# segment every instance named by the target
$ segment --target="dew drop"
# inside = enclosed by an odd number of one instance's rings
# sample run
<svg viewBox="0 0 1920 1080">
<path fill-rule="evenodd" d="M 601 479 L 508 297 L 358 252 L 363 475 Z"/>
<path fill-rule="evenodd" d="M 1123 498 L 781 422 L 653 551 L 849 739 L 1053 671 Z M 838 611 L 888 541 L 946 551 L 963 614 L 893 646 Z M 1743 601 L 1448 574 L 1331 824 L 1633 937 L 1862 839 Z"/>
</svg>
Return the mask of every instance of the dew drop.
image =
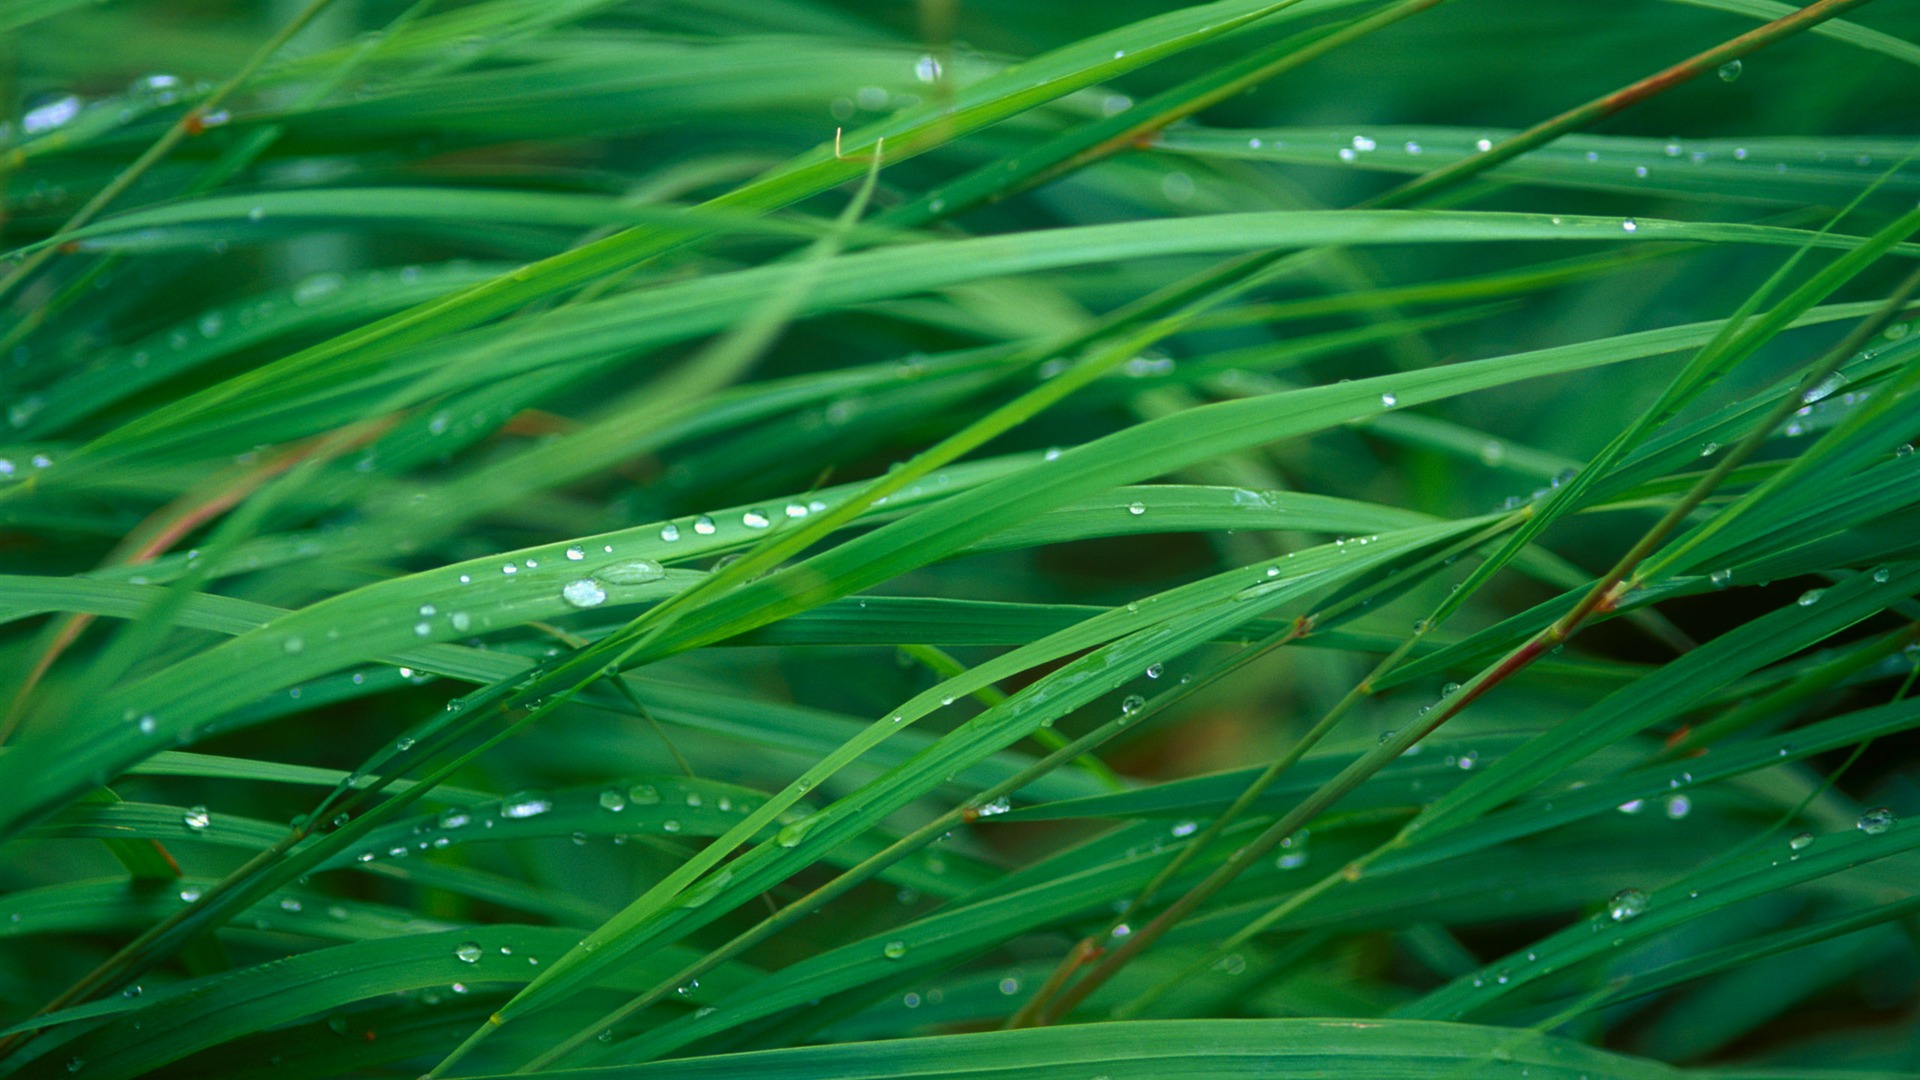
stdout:
<svg viewBox="0 0 1920 1080">
<path fill-rule="evenodd" d="M 1622 220 L 1621 227 L 1625 232 L 1632 233 L 1637 231 L 1638 227 L 1637 221 L 1631 218 Z"/>
<path fill-rule="evenodd" d="M 1814 834 L 1810 832 L 1802 832 L 1795 835 L 1788 841 L 1788 845 L 1791 850 L 1796 852 L 1801 851 L 1811 846 L 1815 839 Z"/>
<path fill-rule="evenodd" d="M 677 525 L 670 521 L 662 526 L 659 533 L 660 539 L 664 542 L 677 542 L 680 538 L 680 531 Z"/>
<path fill-rule="evenodd" d="M 655 805 L 661 802 L 660 792 L 652 784 L 642 784 L 631 785 L 627 793 L 628 798 L 632 804 L 637 806 L 648 805 Z"/>
<path fill-rule="evenodd" d="M 454 954 L 460 961 L 471 964 L 477 962 L 483 954 L 483 950 L 477 943 L 469 941 L 459 944 L 456 948 Z"/>
<path fill-rule="evenodd" d="M 1397 396 L 1390 392 L 1381 394 L 1380 400 L 1383 407 L 1391 408 L 1397 404 Z"/>
<path fill-rule="evenodd" d="M 760 529 L 767 528 L 771 522 L 766 512 L 759 509 L 751 509 L 742 514 L 742 523 L 749 528 Z"/>
<path fill-rule="evenodd" d="M 1811 589 L 1803 593 L 1796 601 L 1797 605 L 1803 607 L 1809 607 L 1819 602 L 1825 591 L 1824 589 Z"/>
<path fill-rule="evenodd" d="M 1137 516 L 1145 515 L 1147 509 L 1146 505 L 1140 501 L 1134 501 L 1128 505 L 1127 510 L 1130 515 Z"/>
<path fill-rule="evenodd" d="M 1869 835 L 1880 835 L 1890 830 L 1897 824 L 1898 818 L 1894 811 L 1886 807 L 1877 807 L 1864 811 L 1857 820 L 1857 827 L 1860 831 Z"/>
<path fill-rule="evenodd" d="M 695 518 L 693 522 L 694 531 L 700 535 L 713 535 L 716 531 L 715 521 L 709 516 L 704 514 Z"/>
<path fill-rule="evenodd" d="M 547 799 L 523 792 L 503 800 L 500 810 L 501 817 L 512 819 L 525 819 L 544 814 L 552 808 L 551 802 Z"/>
<path fill-rule="evenodd" d="M 888 959 L 897 960 L 902 958 L 908 953 L 908 945 L 902 940 L 896 939 L 887 942 L 883 947 L 883 955 Z"/>
<path fill-rule="evenodd" d="M 601 582 L 614 585 L 638 585 L 658 580 L 664 577 L 665 571 L 661 564 L 651 559 L 634 559 L 603 566 L 594 571 L 594 578 Z"/>
<path fill-rule="evenodd" d="M 572 545 L 567 548 L 564 553 L 567 560 L 572 561 L 580 561 L 584 559 L 585 555 L 584 549 L 578 545 Z"/>
<path fill-rule="evenodd" d="M 210 815 L 208 809 L 204 806 L 197 805 L 188 809 L 183 816 L 183 822 L 189 828 L 197 831 L 207 828 L 210 824 Z"/>
<path fill-rule="evenodd" d="M 1743 68 L 1742 60 L 1736 58 L 1725 63 L 1718 68 L 1718 75 L 1721 80 L 1726 83 L 1734 82 L 1741 75 Z"/>
<path fill-rule="evenodd" d="M 584 578 L 569 582 L 562 588 L 562 597 L 565 602 L 576 608 L 589 608 L 597 606 L 607 600 L 607 593 L 600 583 L 592 578 Z"/>
<path fill-rule="evenodd" d="M 617 789 L 609 788 L 601 792 L 598 799 L 599 805 L 605 810 L 617 812 L 625 809 L 627 805 L 627 797 Z"/>
<path fill-rule="evenodd" d="M 1646 893 L 1636 888 L 1627 888 L 1616 893 L 1609 901 L 1607 907 L 1608 916 L 1615 922 L 1627 921 L 1644 913 L 1648 905 L 1648 897 Z"/>
</svg>

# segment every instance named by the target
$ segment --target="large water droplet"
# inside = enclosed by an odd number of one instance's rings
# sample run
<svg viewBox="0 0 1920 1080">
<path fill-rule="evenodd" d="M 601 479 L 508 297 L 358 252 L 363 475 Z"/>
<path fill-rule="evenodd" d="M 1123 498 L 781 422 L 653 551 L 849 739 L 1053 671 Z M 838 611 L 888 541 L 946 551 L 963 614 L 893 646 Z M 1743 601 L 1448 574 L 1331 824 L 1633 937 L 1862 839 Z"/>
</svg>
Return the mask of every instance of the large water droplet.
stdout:
<svg viewBox="0 0 1920 1080">
<path fill-rule="evenodd" d="M 750 528 L 760 529 L 768 527 L 770 519 L 764 510 L 756 509 L 751 509 L 742 514 L 742 523 Z"/>
<path fill-rule="evenodd" d="M 677 525 L 670 521 L 662 526 L 659 534 L 662 541 L 667 542 L 677 542 L 680 538 L 680 531 Z"/>
<path fill-rule="evenodd" d="M 544 798 L 525 792 L 508 797 L 501 803 L 500 816 L 511 819 L 522 819 L 534 817 L 547 812 L 552 808 L 551 802 Z"/>
<path fill-rule="evenodd" d="M 483 954 L 483 950 L 477 943 L 469 941 L 458 945 L 455 950 L 455 956 L 463 962 L 471 964 L 477 962 Z"/>
<path fill-rule="evenodd" d="M 1898 818 L 1894 811 L 1887 807 L 1876 807 L 1864 811 L 1857 820 L 1857 827 L 1860 831 L 1869 835 L 1880 835 L 1892 829 L 1898 823 Z"/>
<path fill-rule="evenodd" d="M 1607 912 L 1612 921 L 1623 922 L 1641 915 L 1647 909 L 1649 900 L 1645 892 L 1636 888 L 1626 888 L 1617 893 L 1608 901 Z"/>
<path fill-rule="evenodd" d="M 589 608 L 597 606 L 607 600 L 607 593 L 598 581 L 591 578 L 585 578 L 572 581 L 563 586 L 562 597 L 565 602 L 576 608 Z"/>
<path fill-rule="evenodd" d="M 661 564 L 651 559 L 635 559 L 606 565 L 594 571 L 594 577 L 604 583 L 616 585 L 634 585 L 660 580 L 666 573 Z"/>
</svg>

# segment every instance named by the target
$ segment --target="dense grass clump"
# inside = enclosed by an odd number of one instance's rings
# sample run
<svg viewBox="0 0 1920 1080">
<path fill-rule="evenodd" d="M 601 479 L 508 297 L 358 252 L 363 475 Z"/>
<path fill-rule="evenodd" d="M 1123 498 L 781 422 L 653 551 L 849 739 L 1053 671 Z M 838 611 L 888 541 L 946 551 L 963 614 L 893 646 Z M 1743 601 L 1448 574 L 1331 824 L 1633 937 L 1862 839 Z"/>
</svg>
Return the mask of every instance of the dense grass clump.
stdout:
<svg viewBox="0 0 1920 1080">
<path fill-rule="evenodd" d="M 580 1075 L 650 1077 L 1449 1077 L 1880 1076 L 1916 1069 L 1920 807 L 1920 332 L 1917 0 L 1633 0 L 1600 8 L 1524 0 L 1215 0 L 1202 4 L 810 0 L 0 1 L 0 75 L 16 108 L 0 134 L 0 1075 L 91 1078 Z"/>
</svg>

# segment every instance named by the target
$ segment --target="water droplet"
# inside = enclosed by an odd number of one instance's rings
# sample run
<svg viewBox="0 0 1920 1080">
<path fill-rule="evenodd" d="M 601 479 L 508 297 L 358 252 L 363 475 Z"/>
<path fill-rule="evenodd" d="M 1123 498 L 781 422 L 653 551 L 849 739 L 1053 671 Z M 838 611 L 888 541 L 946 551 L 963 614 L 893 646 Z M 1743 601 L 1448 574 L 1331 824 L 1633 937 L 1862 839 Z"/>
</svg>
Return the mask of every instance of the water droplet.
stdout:
<svg viewBox="0 0 1920 1080">
<path fill-rule="evenodd" d="M 519 567 L 515 564 L 510 562 L 505 564 L 501 568 L 501 572 L 505 575 L 516 575 L 519 571 Z"/>
<path fill-rule="evenodd" d="M 680 531 L 677 525 L 670 521 L 662 526 L 659 533 L 660 539 L 665 542 L 677 542 L 680 538 Z"/>
<path fill-rule="evenodd" d="M 1811 589 L 1803 593 L 1796 601 L 1797 605 L 1803 607 L 1810 607 L 1818 602 L 1824 594 L 1825 589 Z"/>
<path fill-rule="evenodd" d="M 1623 803 L 1618 806 L 1618 810 L 1622 813 L 1627 814 L 1636 814 L 1642 811 L 1645 806 L 1645 801 L 1641 799 L 1634 799 Z"/>
<path fill-rule="evenodd" d="M 652 784 L 633 784 L 629 789 L 627 795 L 632 804 L 637 806 L 644 805 L 654 805 L 660 803 L 661 797 L 657 789 Z"/>
<path fill-rule="evenodd" d="M 469 964 L 476 963 L 483 954 L 483 950 L 477 943 L 469 941 L 460 944 L 456 947 L 454 955 L 461 961 Z"/>
<path fill-rule="evenodd" d="M 1671 819 L 1676 820 L 1684 818 L 1691 812 L 1691 799 L 1684 795 L 1674 795 L 1667 798 L 1665 804 L 1666 815 Z"/>
<path fill-rule="evenodd" d="M 594 571 L 594 576 L 598 581 L 614 585 L 634 585 L 655 581 L 664 577 L 665 571 L 661 564 L 651 559 L 636 559 L 606 565 Z"/>
<path fill-rule="evenodd" d="M 1157 679 L 1161 677 L 1164 671 L 1164 666 L 1160 663 L 1155 663 L 1150 665 L 1146 668 L 1144 673 L 1147 678 L 1152 679 Z"/>
<path fill-rule="evenodd" d="M 1607 913 L 1613 921 L 1624 922 L 1636 917 L 1645 912 L 1649 901 L 1646 893 L 1636 888 L 1626 888 L 1615 894 L 1608 902 Z"/>
<path fill-rule="evenodd" d="M 1130 515 L 1137 516 L 1144 515 L 1148 509 L 1143 502 L 1135 501 L 1128 505 L 1127 510 Z"/>
<path fill-rule="evenodd" d="M 1177 823 L 1170 828 L 1171 835 L 1177 838 L 1183 838 L 1194 834 L 1198 828 L 1197 822 L 1186 820 Z"/>
<path fill-rule="evenodd" d="M 1144 708 L 1147 703 L 1142 695 L 1128 695 L 1121 703 L 1121 711 L 1123 715 L 1130 716 L 1134 715 Z"/>
<path fill-rule="evenodd" d="M 1788 845 L 1791 850 L 1796 852 L 1804 850 L 1813 844 L 1815 840 L 1814 834 L 1810 832 L 1800 832 L 1789 839 Z"/>
<path fill-rule="evenodd" d="M 604 809 L 617 812 L 625 809 L 627 802 L 626 796 L 617 789 L 609 788 L 601 792 L 598 799 L 599 805 Z"/>
<path fill-rule="evenodd" d="M 742 523 L 749 528 L 761 529 L 769 526 L 770 519 L 764 510 L 752 509 L 742 514 Z"/>
<path fill-rule="evenodd" d="M 1630 217 L 1622 221 L 1621 227 L 1625 232 L 1632 233 L 1637 231 L 1638 225 L 1636 221 Z"/>
<path fill-rule="evenodd" d="M 1739 77 L 1743 69 L 1742 61 L 1736 58 L 1721 65 L 1718 69 L 1718 76 L 1724 83 L 1731 83 Z"/>
<path fill-rule="evenodd" d="M 1397 396 L 1390 392 L 1380 394 L 1380 400 L 1383 407 L 1391 408 L 1397 404 Z"/>
<path fill-rule="evenodd" d="M 282 647 L 285 652 L 289 654 L 297 654 L 303 651 L 305 644 L 303 638 L 296 636 L 290 636 L 282 641 Z"/>
<path fill-rule="evenodd" d="M 470 629 L 472 620 L 468 613 L 456 611 L 449 614 L 449 623 L 456 632 L 465 632 Z"/>
<path fill-rule="evenodd" d="M 207 828 L 210 823 L 210 814 L 205 806 L 197 805 L 188 809 L 183 816 L 183 822 L 189 829 L 200 830 Z"/>
<path fill-rule="evenodd" d="M 682 827 L 679 821 L 672 819 L 668 819 L 662 822 L 662 828 L 664 832 L 671 833 L 676 833 L 680 831 Z"/>
<path fill-rule="evenodd" d="M 1717 442 L 1709 441 L 1700 446 L 1699 457 L 1708 457 L 1719 451 L 1719 445 Z"/>
<path fill-rule="evenodd" d="M 908 945 L 902 940 L 895 939 L 888 942 L 883 946 L 883 954 L 886 958 L 895 960 L 903 958 L 908 953 Z"/>
<path fill-rule="evenodd" d="M 580 545 L 571 545 L 565 551 L 565 558 L 571 561 L 581 561 L 585 556 L 585 551 Z"/>
<path fill-rule="evenodd" d="M 1001 979 L 998 985 L 999 993 L 1010 996 L 1017 993 L 1020 987 L 1019 979 L 1015 978 L 1010 977 Z"/>
<path fill-rule="evenodd" d="M 1857 827 L 1860 831 L 1869 835 L 1880 835 L 1892 829 L 1898 822 L 1897 816 L 1893 810 L 1887 807 L 1876 807 L 1864 811 L 1857 820 Z"/>
<path fill-rule="evenodd" d="M 1487 138 L 1481 138 L 1475 141 L 1475 149 L 1483 153 L 1491 150 L 1493 145 L 1491 140 Z"/>
<path fill-rule="evenodd" d="M 523 792 L 509 797 L 501 802 L 500 816 L 510 819 L 522 819 L 534 817 L 547 812 L 553 807 L 550 801 L 530 793 Z"/>
<path fill-rule="evenodd" d="M 1891 569 L 1884 566 L 1873 571 L 1870 578 L 1876 583 L 1883 584 L 1888 582 L 1891 577 Z"/>
<path fill-rule="evenodd" d="M 710 516 L 702 514 L 695 518 L 693 522 L 694 531 L 700 535 L 713 535 L 716 531 L 716 526 L 714 521 Z"/>
<path fill-rule="evenodd" d="M 607 593 L 598 581 L 591 578 L 585 578 L 569 582 L 562 588 L 562 597 L 565 602 L 576 608 L 589 608 L 597 606 L 607 600 Z"/>
<path fill-rule="evenodd" d="M 1725 587 L 1730 581 L 1733 573 L 1731 569 L 1725 568 L 1710 572 L 1709 578 L 1710 582 L 1714 587 Z"/>
</svg>

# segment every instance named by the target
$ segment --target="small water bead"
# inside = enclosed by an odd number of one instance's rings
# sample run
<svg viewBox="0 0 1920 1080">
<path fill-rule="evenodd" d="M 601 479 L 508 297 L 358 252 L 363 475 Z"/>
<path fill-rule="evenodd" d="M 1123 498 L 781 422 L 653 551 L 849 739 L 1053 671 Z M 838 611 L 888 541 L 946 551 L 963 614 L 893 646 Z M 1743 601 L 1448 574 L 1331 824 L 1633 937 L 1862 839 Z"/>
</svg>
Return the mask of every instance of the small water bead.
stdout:
<svg viewBox="0 0 1920 1080">
<path fill-rule="evenodd" d="M 1891 569 L 1884 566 L 1873 571 L 1870 578 L 1876 583 L 1881 584 L 1887 583 L 1891 577 Z"/>
<path fill-rule="evenodd" d="M 1815 839 L 1814 834 L 1810 832 L 1801 832 L 1790 838 L 1788 844 L 1790 850 L 1797 852 L 1806 849 L 1814 843 Z"/>
<path fill-rule="evenodd" d="M 942 67 L 938 59 L 931 55 L 923 55 L 916 62 L 914 68 L 914 76 L 920 83 L 930 84 L 938 81 L 942 73 Z"/>
<path fill-rule="evenodd" d="M 753 509 L 745 512 L 742 516 L 742 523 L 749 528 L 761 529 L 766 528 L 772 523 L 765 510 Z"/>
<path fill-rule="evenodd" d="M 1710 583 L 1717 588 L 1726 586 L 1730 581 L 1733 573 L 1731 569 L 1722 568 L 1711 572 L 1709 576 Z"/>
<path fill-rule="evenodd" d="M 636 806 L 649 805 L 655 805 L 661 802 L 660 792 L 652 784 L 634 784 L 628 789 L 627 796 L 631 803 Z"/>
<path fill-rule="evenodd" d="M 680 822 L 675 819 L 668 819 L 663 821 L 661 826 L 663 831 L 669 833 L 676 833 L 680 831 L 682 827 Z"/>
<path fill-rule="evenodd" d="M 1130 515 L 1136 516 L 1140 516 L 1145 514 L 1147 510 L 1146 506 L 1143 502 L 1135 501 L 1128 505 L 1127 510 Z"/>
<path fill-rule="evenodd" d="M 998 985 L 998 991 L 1004 995 L 1010 996 L 1017 993 L 1020 987 L 1020 981 L 1016 978 L 1009 977 L 1001 979 Z"/>
<path fill-rule="evenodd" d="M 449 623 L 455 631 L 464 633 L 471 628 L 472 622 L 470 615 L 466 612 L 456 611 L 449 614 Z"/>
<path fill-rule="evenodd" d="M 1160 663 L 1155 663 L 1150 665 L 1146 668 L 1144 673 L 1147 678 L 1152 679 L 1157 679 L 1161 677 L 1164 672 L 1164 665 Z"/>
<path fill-rule="evenodd" d="M 694 519 L 693 524 L 694 531 L 700 535 L 713 535 L 718 527 L 710 516 L 702 514 Z"/>
<path fill-rule="evenodd" d="M 975 817 L 990 817 L 1006 813 L 1011 810 L 1011 802 L 1009 796 L 1003 795 L 988 803 L 980 805 L 975 812 Z"/>
<path fill-rule="evenodd" d="M 1648 907 L 1649 899 L 1645 892 L 1636 888 L 1627 888 L 1616 893 L 1607 903 L 1607 914 L 1614 922 L 1624 922 L 1643 914 Z"/>
<path fill-rule="evenodd" d="M 1796 601 L 1797 606 L 1809 607 L 1819 602 L 1824 594 L 1825 589 L 1811 589 L 1803 593 Z"/>
<path fill-rule="evenodd" d="M 572 545 L 567 548 L 564 553 L 567 560 L 572 561 L 580 561 L 584 559 L 585 555 L 584 549 L 578 545 Z"/>
<path fill-rule="evenodd" d="M 887 959 L 896 960 L 905 957 L 908 951 L 908 944 L 902 940 L 896 939 L 887 942 L 883 947 L 882 952 Z"/>
<path fill-rule="evenodd" d="M 283 640 L 282 645 L 283 651 L 289 654 L 297 654 L 303 651 L 305 643 L 302 637 L 296 636 L 291 636 Z"/>
<path fill-rule="evenodd" d="M 1724 83 L 1731 83 L 1738 79 L 1743 69 L 1743 64 L 1741 60 L 1736 58 L 1721 65 L 1718 69 L 1718 76 Z"/>
<path fill-rule="evenodd" d="M 1665 805 L 1666 813 L 1669 819 L 1678 820 L 1685 818 L 1691 812 L 1691 799 L 1684 795 L 1675 795 L 1667 798 Z"/>
<path fill-rule="evenodd" d="M 1136 714 L 1145 707 L 1146 701 L 1142 695 L 1128 695 L 1120 704 L 1122 715 L 1131 716 Z"/>
<path fill-rule="evenodd" d="M 1702 445 L 1698 455 L 1702 458 L 1711 456 L 1720 449 L 1718 442 L 1708 441 Z"/>
<path fill-rule="evenodd" d="M 1475 149 L 1481 152 L 1486 152 L 1491 150 L 1493 145 L 1491 140 L 1487 138 L 1482 138 L 1475 141 Z"/>
<path fill-rule="evenodd" d="M 670 522 L 663 525 L 659 533 L 660 539 L 664 542 L 677 542 L 680 538 L 680 530 L 676 524 Z"/>
<path fill-rule="evenodd" d="M 574 607 L 583 609 L 597 606 L 607 600 L 607 593 L 600 583 L 592 578 L 584 578 L 569 582 L 562 588 L 562 597 L 565 602 Z"/>
<path fill-rule="evenodd" d="M 482 949 L 476 942 L 468 941 L 460 944 L 456 947 L 454 955 L 461 961 L 470 964 L 477 963 L 484 953 Z"/>
<path fill-rule="evenodd" d="M 666 576 L 662 564 L 650 559 L 634 559 L 603 566 L 594 571 L 594 578 L 601 582 L 614 585 L 638 585 L 658 580 Z"/>
<path fill-rule="evenodd" d="M 1877 807 L 1864 811 L 1857 820 L 1857 827 L 1860 831 L 1869 835 L 1878 835 L 1888 832 L 1897 824 L 1898 818 L 1894 811 L 1887 807 Z"/>
<path fill-rule="evenodd" d="M 519 571 L 519 567 L 515 564 L 510 562 L 505 564 L 501 568 L 502 575 L 516 575 Z"/>
<path fill-rule="evenodd" d="M 1183 838 L 1193 835 L 1198 829 L 1198 822 L 1187 820 L 1176 823 L 1170 829 L 1171 835 L 1177 838 Z"/>
<path fill-rule="evenodd" d="M 471 816 L 467 811 L 457 808 L 451 808 L 442 812 L 438 819 L 438 826 L 444 830 L 453 830 L 464 827 L 472 821 Z"/>
<path fill-rule="evenodd" d="M 1622 813 L 1631 815 L 1637 814 L 1643 810 L 1646 802 L 1642 799 L 1633 799 L 1619 805 L 1617 809 Z"/>
<path fill-rule="evenodd" d="M 183 816 L 183 823 L 189 828 L 197 831 L 207 828 L 210 824 L 210 815 L 208 810 L 205 806 L 197 805 L 188 809 Z"/>
<path fill-rule="evenodd" d="M 1638 231 L 1638 224 L 1632 217 L 1622 220 L 1621 227 L 1625 232 L 1632 233 Z"/>
<path fill-rule="evenodd" d="M 1397 396 L 1390 392 L 1381 394 L 1380 399 L 1382 405 L 1389 408 L 1394 407 L 1397 403 Z"/>
<path fill-rule="evenodd" d="M 624 810 L 627 805 L 627 799 L 624 793 L 616 789 L 611 788 L 602 791 L 598 798 L 599 805 L 604 809 L 615 812 Z"/>
</svg>

